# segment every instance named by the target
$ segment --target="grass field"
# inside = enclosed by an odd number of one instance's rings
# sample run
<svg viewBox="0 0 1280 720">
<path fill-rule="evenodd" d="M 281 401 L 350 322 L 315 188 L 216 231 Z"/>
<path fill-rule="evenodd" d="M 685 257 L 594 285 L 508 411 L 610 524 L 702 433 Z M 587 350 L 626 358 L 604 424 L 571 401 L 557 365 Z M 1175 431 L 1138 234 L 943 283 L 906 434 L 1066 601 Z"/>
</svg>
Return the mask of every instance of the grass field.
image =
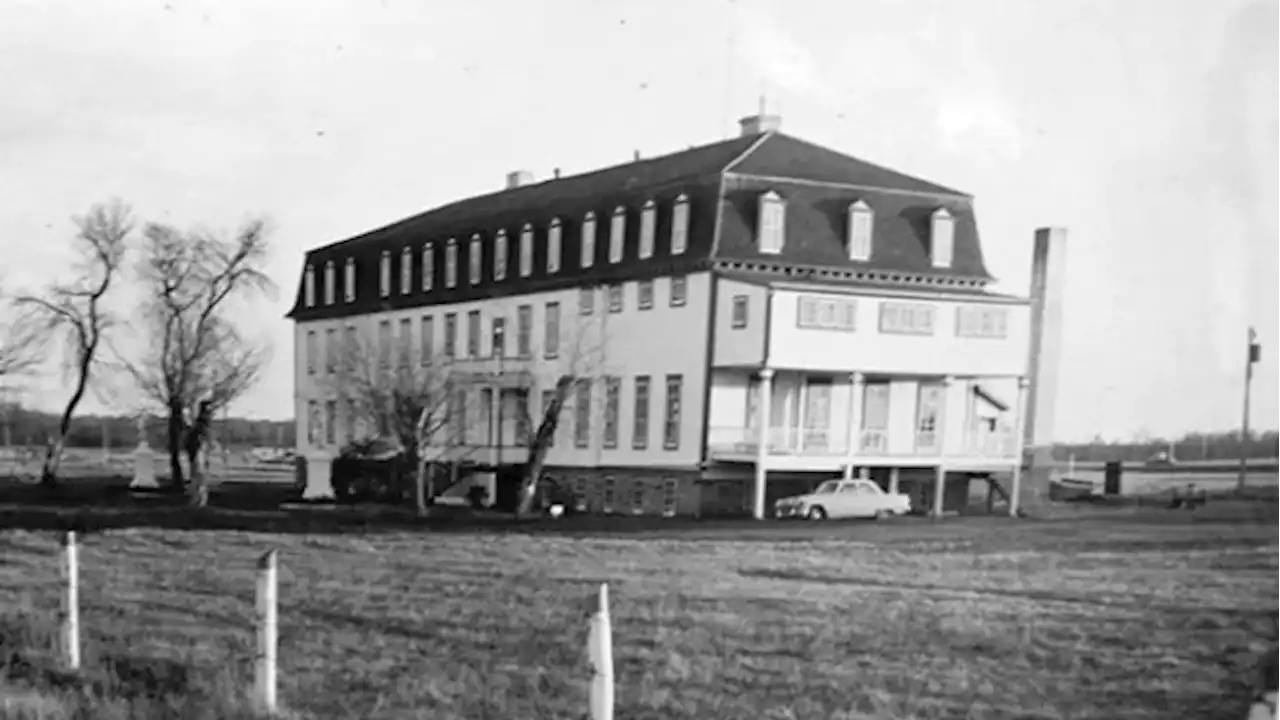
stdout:
<svg viewBox="0 0 1280 720">
<path fill-rule="evenodd" d="M 55 533 L 0 532 L 0 663 L 8 656 L 9 694 L 52 709 L 46 716 L 0 711 L 0 717 L 243 718 L 236 697 L 251 682 L 253 561 L 269 547 L 281 551 L 281 700 L 299 716 L 322 718 L 582 718 L 586 708 L 586 620 L 599 582 L 611 584 L 619 718 L 1242 718 L 1255 675 L 1257 641 L 1273 636 L 1277 604 L 1276 509 L 1222 502 L 1195 513 L 1136 510 L 1099 513 L 1069 521 L 1015 521 L 993 518 L 870 524 L 707 523 L 647 531 L 638 519 L 619 526 L 627 532 L 522 533 L 398 531 L 320 535 L 130 529 L 88 535 L 82 545 L 82 602 L 89 674 L 109 679 L 111 697 L 78 717 L 70 711 L 89 702 L 37 670 L 52 663 L 47 650 L 59 588 Z M 158 700 L 122 700 L 147 676 L 167 678 L 171 695 Z"/>
</svg>

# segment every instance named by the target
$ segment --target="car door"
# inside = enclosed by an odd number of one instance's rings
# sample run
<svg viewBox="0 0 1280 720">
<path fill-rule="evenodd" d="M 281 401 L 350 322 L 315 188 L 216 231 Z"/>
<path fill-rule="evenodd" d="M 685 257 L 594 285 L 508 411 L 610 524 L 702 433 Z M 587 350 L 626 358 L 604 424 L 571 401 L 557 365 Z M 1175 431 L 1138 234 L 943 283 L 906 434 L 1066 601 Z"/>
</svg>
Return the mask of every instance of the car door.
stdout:
<svg viewBox="0 0 1280 720">
<path fill-rule="evenodd" d="M 877 512 L 887 508 L 887 497 L 878 485 L 866 480 L 858 480 L 857 485 L 857 496 L 862 517 L 874 517 Z"/>
<path fill-rule="evenodd" d="M 830 518 L 841 518 L 856 517 L 859 510 L 859 496 L 855 482 L 842 482 L 831 496 L 831 506 L 828 510 Z"/>
</svg>

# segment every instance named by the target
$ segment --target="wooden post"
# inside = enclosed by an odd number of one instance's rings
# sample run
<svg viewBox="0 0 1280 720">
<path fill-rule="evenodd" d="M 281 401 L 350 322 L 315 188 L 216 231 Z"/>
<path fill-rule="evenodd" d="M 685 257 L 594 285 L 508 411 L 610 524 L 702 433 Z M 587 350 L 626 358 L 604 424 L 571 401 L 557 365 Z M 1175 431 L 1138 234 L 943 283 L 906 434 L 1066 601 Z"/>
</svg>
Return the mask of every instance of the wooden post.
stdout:
<svg viewBox="0 0 1280 720">
<path fill-rule="evenodd" d="M 614 687 L 610 616 L 608 606 L 608 593 L 607 584 L 601 584 L 599 592 L 598 609 L 591 619 L 589 638 L 589 654 L 593 672 L 590 688 L 589 707 L 591 720 L 614 720 Z"/>
<path fill-rule="evenodd" d="M 773 391 L 772 380 L 774 376 L 774 369 L 764 368 L 759 371 L 759 423 L 752 506 L 753 516 L 756 520 L 764 519 L 767 515 L 767 474 L 770 450 L 771 433 L 770 429 L 772 410 L 771 404 Z"/>
<path fill-rule="evenodd" d="M 276 676 L 277 664 L 277 593 L 278 587 L 276 551 L 271 550 L 261 556 L 258 563 L 256 600 L 257 604 L 257 652 L 255 658 L 255 678 L 254 699 L 262 711 L 274 714 L 277 710 Z"/>
<path fill-rule="evenodd" d="M 63 553 L 62 569 L 65 582 L 62 611 L 60 621 L 60 632 L 65 663 L 68 669 L 77 671 L 80 667 L 80 639 L 78 598 L 79 594 L 78 567 L 78 551 L 75 531 L 69 531 L 64 534 L 62 547 Z"/>
</svg>

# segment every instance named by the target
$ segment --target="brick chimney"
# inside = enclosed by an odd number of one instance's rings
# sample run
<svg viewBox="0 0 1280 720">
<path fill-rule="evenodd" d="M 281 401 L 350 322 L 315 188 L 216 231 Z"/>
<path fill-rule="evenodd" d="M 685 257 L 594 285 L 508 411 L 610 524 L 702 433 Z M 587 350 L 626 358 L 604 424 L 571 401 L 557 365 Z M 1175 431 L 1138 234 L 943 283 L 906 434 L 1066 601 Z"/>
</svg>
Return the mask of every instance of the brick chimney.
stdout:
<svg viewBox="0 0 1280 720">
<path fill-rule="evenodd" d="M 781 121 L 781 116 L 777 115 L 762 113 L 745 117 L 739 120 L 742 136 L 749 136 L 767 132 L 772 132 L 780 129 Z"/>
<path fill-rule="evenodd" d="M 1027 368 L 1028 385 L 1025 410 L 1024 443 L 1028 451 L 1045 455 L 1054 440 L 1054 425 L 1059 369 L 1061 360 L 1064 299 L 1066 229 L 1045 227 L 1035 230 L 1030 289 L 1031 309 L 1030 344 Z"/>
<path fill-rule="evenodd" d="M 507 174 L 506 183 L 507 190 L 533 183 L 533 175 L 530 171 L 524 170 L 517 170 Z"/>
</svg>

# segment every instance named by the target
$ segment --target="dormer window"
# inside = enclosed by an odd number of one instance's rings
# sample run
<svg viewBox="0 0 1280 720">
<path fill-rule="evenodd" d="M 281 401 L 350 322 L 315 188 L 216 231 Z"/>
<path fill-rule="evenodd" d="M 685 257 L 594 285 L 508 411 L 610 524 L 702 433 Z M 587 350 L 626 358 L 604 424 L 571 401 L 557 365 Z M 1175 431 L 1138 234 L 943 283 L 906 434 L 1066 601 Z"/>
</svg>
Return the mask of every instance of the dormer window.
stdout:
<svg viewBox="0 0 1280 720">
<path fill-rule="evenodd" d="M 324 302 L 326 306 L 333 305 L 336 301 L 336 268 L 333 260 L 328 260 L 325 265 L 323 280 L 324 284 Z"/>
<path fill-rule="evenodd" d="M 347 257 L 344 270 L 344 296 L 345 302 L 350 303 L 355 301 L 356 295 L 356 265 L 354 257 Z"/>
<path fill-rule="evenodd" d="M 526 223 L 522 228 L 520 237 L 519 258 L 519 273 L 521 277 L 529 277 L 532 271 L 533 257 L 533 245 L 534 233 L 532 224 Z"/>
<path fill-rule="evenodd" d="M 595 253 L 596 235 L 596 217 L 594 212 L 588 212 L 585 216 L 583 221 L 581 234 L 580 263 L 581 268 L 588 268 L 592 267 Z"/>
<path fill-rule="evenodd" d="M 675 199 L 673 207 L 671 238 L 671 255 L 680 255 L 685 252 L 687 245 L 689 225 L 689 199 L 685 194 L 681 194 Z"/>
<path fill-rule="evenodd" d="M 304 273 L 304 303 L 306 307 L 314 307 L 316 302 L 315 273 L 313 265 L 307 263 Z"/>
<path fill-rule="evenodd" d="M 422 251 L 422 292 L 429 292 L 433 289 L 434 273 L 434 255 L 432 242 L 426 242 Z"/>
<path fill-rule="evenodd" d="M 644 205 L 642 210 L 640 235 L 638 255 L 640 259 L 647 259 L 653 255 L 656 220 L 656 205 L 653 200 L 648 200 Z"/>
<path fill-rule="evenodd" d="M 953 260 L 954 242 L 954 218 L 945 208 L 941 208 L 933 213 L 931 224 L 931 251 L 932 267 L 937 268 L 950 268 Z"/>
<path fill-rule="evenodd" d="M 380 289 L 380 295 L 385 298 L 390 295 L 391 277 L 391 253 L 387 250 L 383 250 L 381 254 L 380 263 L 379 285 Z"/>
<path fill-rule="evenodd" d="M 456 287 L 458 262 L 458 251 L 456 239 L 451 238 L 447 241 L 445 263 L 445 284 L 447 288 L 452 288 Z"/>
<path fill-rule="evenodd" d="M 500 229 L 497 233 L 495 240 L 495 245 L 493 275 L 494 281 L 500 281 L 505 280 L 507 260 L 507 235 L 505 229 Z"/>
<path fill-rule="evenodd" d="M 481 237 L 478 232 L 472 236 L 469 246 L 469 281 L 471 285 L 479 285 L 482 272 L 482 256 Z"/>
<path fill-rule="evenodd" d="M 760 196 L 758 218 L 758 248 L 761 253 L 776 254 L 781 252 L 783 246 L 785 233 L 785 204 L 782 198 L 774 191 L 769 191 Z"/>
<path fill-rule="evenodd" d="M 400 275 L 401 295 L 407 295 L 411 293 L 412 285 L 412 250 L 407 246 L 402 249 L 400 263 Z"/>
<path fill-rule="evenodd" d="M 546 271 L 548 275 L 557 273 L 560 268 L 561 263 L 562 245 L 562 224 L 558 217 L 551 221 L 548 229 L 547 246 Z"/>
<path fill-rule="evenodd" d="M 850 206 L 848 214 L 848 230 L 847 245 L 849 259 L 855 261 L 866 261 L 870 259 L 872 246 L 873 212 L 869 206 L 861 199 Z"/>
<path fill-rule="evenodd" d="M 626 218 L 626 209 L 619 205 L 613 212 L 611 223 L 609 253 L 609 260 L 611 264 L 616 264 L 622 260 L 625 236 Z"/>
</svg>

